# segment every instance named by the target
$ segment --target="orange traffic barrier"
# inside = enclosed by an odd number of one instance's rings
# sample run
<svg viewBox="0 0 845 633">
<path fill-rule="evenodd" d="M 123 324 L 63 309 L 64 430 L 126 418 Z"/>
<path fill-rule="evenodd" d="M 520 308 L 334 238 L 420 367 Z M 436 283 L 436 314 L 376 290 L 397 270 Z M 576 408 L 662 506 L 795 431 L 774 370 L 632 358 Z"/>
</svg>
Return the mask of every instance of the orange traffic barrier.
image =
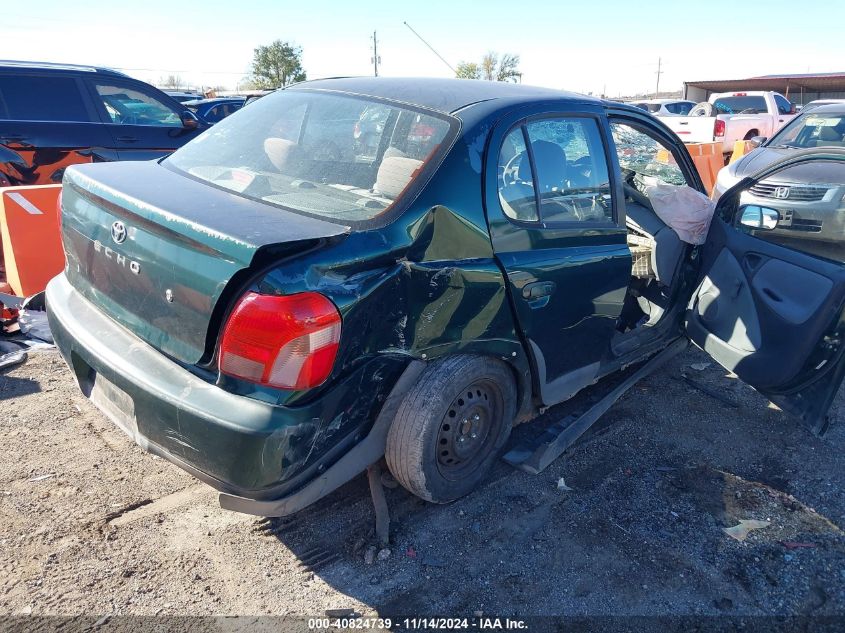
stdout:
<svg viewBox="0 0 845 633">
<path fill-rule="evenodd" d="M 44 290 L 48 281 L 62 271 L 65 263 L 60 233 L 60 220 L 57 205 L 61 184 L 37 186 L 11 187 L 0 189 L 0 234 L 2 238 L 2 252 L 7 280 L 16 296 L 28 296 Z"/>
<path fill-rule="evenodd" d="M 708 195 L 712 193 L 718 172 L 724 165 L 724 159 L 721 151 L 722 143 L 700 143 L 686 144 L 686 148 L 691 156 Z M 655 160 L 666 163 L 675 162 L 669 151 L 665 149 L 659 149 Z"/>
<path fill-rule="evenodd" d="M 714 143 L 699 143 L 686 145 L 704 185 L 707 193 L 711 194 L 715 185 L 717 173 L 724 167 L 724 158 L 722 152 L 722 142 L 716 142 Z"/>
<path fill-rule="evenodd" d="M 729 163 L 733 163 L 754 149 L 754 147 L 750 141 L 744 140 L 737 140 L 734 144 L 733 151 Z"/>
</svg>

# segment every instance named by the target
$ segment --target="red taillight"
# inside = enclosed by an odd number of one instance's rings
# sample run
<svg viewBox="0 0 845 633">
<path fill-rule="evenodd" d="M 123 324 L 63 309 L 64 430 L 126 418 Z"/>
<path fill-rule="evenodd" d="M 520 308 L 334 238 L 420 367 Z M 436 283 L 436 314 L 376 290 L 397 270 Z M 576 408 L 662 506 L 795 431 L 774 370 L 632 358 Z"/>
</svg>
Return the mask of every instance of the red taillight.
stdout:
<svg viewBox="0 0 845 633">
<path fill-rule="evenodd" d="M 714 126 L 714 137 L 723 137 L 725 134 L 725 121 L 718 119 L 716 119 Z"/>
<path fill-rule="evenodd" d="M 310 292 L 281 296 L 261 295 L 250 291 L 240 300 L 226 323 L 220 348 L 219 368 L 222 373 L 260 384 L 286 389 L 308 389 L 319 385 L 327 379 L 333 367 L 341 332 L 341 317 L 333 303 L 321 294 Z"/>
</svg>

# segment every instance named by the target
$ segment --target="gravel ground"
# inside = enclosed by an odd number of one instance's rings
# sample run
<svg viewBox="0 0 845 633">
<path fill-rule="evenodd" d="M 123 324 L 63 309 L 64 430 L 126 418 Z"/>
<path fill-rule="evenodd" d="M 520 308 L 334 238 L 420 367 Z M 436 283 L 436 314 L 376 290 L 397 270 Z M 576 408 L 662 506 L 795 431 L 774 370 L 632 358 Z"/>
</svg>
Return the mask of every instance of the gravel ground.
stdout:
<svg viewBox="0 0 845 633">
<path fill-rule="evenodd" d="M 32 353 L 28 363 L 0 374 L 0 432 L 4 445 L 0 476 L 0 613 L 41 615 L 290 614 L 322 615 L 326 609 L 352 608 L 361 613 L 467 615 L 475 613 L 584 615 L 623 614 L 842 615 L 845 608 L 845 475 L 841 462 L 845 431 L 841 392 L 833 411 L 838 421 L 824 438 L 816 438 L 720 367 L 690 368 L 710 360 L 695 350 L 680 356 L 630 390 L 577 445 L 540 475 L 527 475 L 500 462 L 481 490 L 449 506 L 429 506 L 397 488 L 387 491 L 394 519 L 390 552 L 375 556 L 372 512 L 363 476 L 293 519 L 265 522 L 219 509 L 213 491 L 170 464 L 138 449 L 80 395 L 57 352 Z M 769 521 L 740 543 L 722 531 L 742 520 Z M 734 406 L 694 388 L 680 378 L 683 371 L 728 399 Z M 560 419 L 566 405 L 547 412 L 546 420 Z M 518 435 L 537 433 L 536 423 L 518 428 Z"/>
</svg>

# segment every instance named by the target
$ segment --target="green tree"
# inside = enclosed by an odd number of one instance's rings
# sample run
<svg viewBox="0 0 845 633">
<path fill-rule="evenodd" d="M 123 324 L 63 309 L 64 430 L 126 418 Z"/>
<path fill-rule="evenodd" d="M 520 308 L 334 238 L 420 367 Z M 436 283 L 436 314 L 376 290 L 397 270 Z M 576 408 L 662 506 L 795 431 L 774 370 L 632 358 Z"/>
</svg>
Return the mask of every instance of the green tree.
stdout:
<svg viewBox="0 0 845 633">
<path fill-rule="evenodd" d="M 258 88 L 280 88 L 306 79 L 306 74 L 301 63 L 302 49 L 287 42 L 276 40 L 272 44 L 254 49 L 254 57 L 252 67 L 252 78 L 254 85 Z"/>
<path fill-rule="evenodd" d="M 456 70 L 456 77 L 460 78 L 507 82 L 510 81 L 517 82 L 521 80 L 522 73 L 518 69 L 520 59 L 519 55 L 505 53 L 500 58 L 498 53 L 491 51 L 483 56 L 480 63 L 472 62 L 460 62 Z"/>
<path fill-rule="evenodd" d="M 457 67 L 456 72 L 456 77 L 464 79 L 480 79 L 480 69 L 478 64 L 474 62 L 460 62 Z"/>
<path fill-rule="evenodd" d="M 506 82 L 509 81 L 517 82 L 521 80 L 522 74 L 518 69 L 520 59 L 519 55 L 507 54 L 503 54 L 499 60 L 498 67 L 496 71 L 496 81 Z"/>
</svg>

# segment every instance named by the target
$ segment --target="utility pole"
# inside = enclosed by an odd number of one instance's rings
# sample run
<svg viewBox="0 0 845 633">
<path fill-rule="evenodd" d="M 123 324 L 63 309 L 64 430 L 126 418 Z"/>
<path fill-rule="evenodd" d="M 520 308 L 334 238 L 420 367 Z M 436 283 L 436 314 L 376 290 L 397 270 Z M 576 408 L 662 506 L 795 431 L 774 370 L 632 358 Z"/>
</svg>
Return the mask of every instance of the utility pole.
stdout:
<svg viewBox="0 0 845 633">
<path fill-rule="evenodd" d="M 661 75 L 662 74 L 661 67 L 661 59 L 659 56 L 658 61 L 658 68 L 656 73 L 657 77 L 655 94 L 655 98 L 657 98 L 659 93 L 660 74 Z"/>
<path fill-rule="evenodd" d="M 378 78 L 378 67 L 381 62 L 381 60 L 378 54 L 377 43 L 377 34 L 375 30 L 372 37 L 373 41 L 373 56 L 371 60 L 374 65 L 374 76 Z"/>
</svg>

